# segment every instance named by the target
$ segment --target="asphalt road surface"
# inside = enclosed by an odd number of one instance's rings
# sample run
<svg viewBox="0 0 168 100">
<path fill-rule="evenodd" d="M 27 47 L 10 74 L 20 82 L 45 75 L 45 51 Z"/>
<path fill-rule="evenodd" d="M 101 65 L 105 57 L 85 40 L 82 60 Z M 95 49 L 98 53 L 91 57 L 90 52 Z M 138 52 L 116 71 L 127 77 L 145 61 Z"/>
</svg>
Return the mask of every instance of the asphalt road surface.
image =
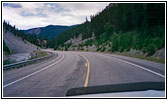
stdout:
<svg viewBox="0 0 168 100">
<path fill-rule="evenodd" d="M 3 70 L 3 96 L 6 97 L 60 97 L 65 96 L 67 91 L 71 88 L 80 87 L 96 86 L 101 85 L 117 84 L 121 83 L 144 82 L 165 82 L 165 65 L 163 64 L 153 62 L 139 59 L 121 56 L 110 54 L 97 53 L 89 52 L 74 52 L 66 51 L 68 52 L 60 51 L 55 51 L 56 56 L 46 61 L 42 61 L 42 62 L 26 66 L 21 68 L 8 70 Z"/>
</svg>

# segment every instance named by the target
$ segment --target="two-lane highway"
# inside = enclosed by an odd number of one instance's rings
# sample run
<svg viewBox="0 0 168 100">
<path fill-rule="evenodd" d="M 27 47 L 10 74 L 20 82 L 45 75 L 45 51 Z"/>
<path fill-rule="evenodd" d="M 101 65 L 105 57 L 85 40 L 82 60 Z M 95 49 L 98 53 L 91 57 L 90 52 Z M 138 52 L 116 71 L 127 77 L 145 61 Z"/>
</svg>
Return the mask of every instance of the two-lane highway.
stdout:
<svg viewBox="0 0 168 100">
<path fill-rule="evenodd" d="M 6 97 L 52 97 L 65 96 L 68 89 L 76 87 L 82 87 L 93 86 L 104 85 L 124 83 L 141 82 L 147 82 L 151 81 L 156 82 L 165 81 L 165 65 L 149 61 L 142 60 L 134 58 L 120 56 L 114 55 L 97 53 L 87 52 L 72 52 L 68 51 L 66 52 L 60 51 L 56 51 L 58 52 L 53 51 L 58 55 L 47 61 L 43 61 L 43 62 L 26 66 L 21 68 L 8 70 L 3 71 L 3 96 Z"/>
</svg>

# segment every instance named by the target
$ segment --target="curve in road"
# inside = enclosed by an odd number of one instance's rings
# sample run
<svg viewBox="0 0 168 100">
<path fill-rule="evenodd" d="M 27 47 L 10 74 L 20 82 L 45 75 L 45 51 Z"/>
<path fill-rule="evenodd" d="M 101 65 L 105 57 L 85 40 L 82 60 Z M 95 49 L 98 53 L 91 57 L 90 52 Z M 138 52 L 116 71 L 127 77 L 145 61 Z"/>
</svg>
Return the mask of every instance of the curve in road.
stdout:
<svg viewBox="0 0 168 100">
<path fill-rule="evenodd" d="M 58 54 L 56 57 L 48 61 L 43 62 L 26 66 L 26 67 L 15 69 L 3 71 L 3 96 L 6 97 L 56 97 L 65 96 L 67 91 L 72 88 L 78 87 L 97 86 L 101 85 L 118 84 L 123 83 L 144 82 L 165 82 L 165 78 L 164 74 L 165 72 L 165 65 L 163 64 L 132 58 L 120 56 L 112 55 L 106 55 L 98 53 L 86 52 L 72 52 L 68 51 L 66 52 L 60 51 L 56 51 L 58 52 L 52 51 Z M 122 59 L 124 59 L 130 60 L 128 61 Z M 154 70 L 159 70 L 157 72 Z"/>
</svg>

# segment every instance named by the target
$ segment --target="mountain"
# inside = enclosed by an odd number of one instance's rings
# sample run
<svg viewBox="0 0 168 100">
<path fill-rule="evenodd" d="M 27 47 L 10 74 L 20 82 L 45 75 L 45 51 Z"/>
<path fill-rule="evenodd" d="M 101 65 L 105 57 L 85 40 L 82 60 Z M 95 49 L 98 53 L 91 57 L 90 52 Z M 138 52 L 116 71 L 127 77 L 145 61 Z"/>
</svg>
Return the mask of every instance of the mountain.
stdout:
<svg viewBox="0 0 168 100">
<path fill-rule="evenodd" d="M 141 55 L 143 53 L 148 56 L 152 55 L 158 50 L 165 47 L 165 4 L 163 3 L 118 3 L 116 4 L 111 4 L 105 8 L 102 12 L 99 12 L 95 15 L 90 16 L 91 20 L 92 21 L 87 21 L 82 24 L 79 25 L 74 28 L 66 30 L 58 36 L 48 41 L 48 47 L 56 49 L 65 50 L 85 50 L 89 51 L 89 47 L 94 47 L 94 50 L 102 52 L 106 51 L 107 52 L 130 52 L 138 50 L 139 51 Z M 73 43 L 76 41 L 78 43 Z"/>
<path fill-rule="evenodd" d="M 48 39 L 55 37 L 64 31 L 73 27 L 77 25 L 70 26 L 66 26 L 54 25 L 49 25 L 45 27 L 34 28 L 26 30 L 25 31 L 26 34 L 34 34 L 38 36 L 38 37 L 45 38 L 50 38 Z"/>
</svg>

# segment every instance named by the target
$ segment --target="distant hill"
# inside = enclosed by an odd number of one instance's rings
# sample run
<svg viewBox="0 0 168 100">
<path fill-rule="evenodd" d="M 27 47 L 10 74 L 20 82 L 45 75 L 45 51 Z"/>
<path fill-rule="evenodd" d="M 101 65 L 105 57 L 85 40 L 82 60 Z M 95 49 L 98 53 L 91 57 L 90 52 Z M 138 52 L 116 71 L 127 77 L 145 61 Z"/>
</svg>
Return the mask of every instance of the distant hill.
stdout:
<svg viewBox="0 0 168 100">
<path fill-rule="evenodd" d="M 50 38 L 48 39 L 55 37 L 59 34 L 66 30 L 71 28 L 77 25 L 70 26 L 66 26 L 54 25 L 49 25 L 45 27 L 34 28 L 26 30 L 25 31 L 26 34 L 34 34 L 38 36 L 39 37 L 46 38 Z"/>
</svg>

